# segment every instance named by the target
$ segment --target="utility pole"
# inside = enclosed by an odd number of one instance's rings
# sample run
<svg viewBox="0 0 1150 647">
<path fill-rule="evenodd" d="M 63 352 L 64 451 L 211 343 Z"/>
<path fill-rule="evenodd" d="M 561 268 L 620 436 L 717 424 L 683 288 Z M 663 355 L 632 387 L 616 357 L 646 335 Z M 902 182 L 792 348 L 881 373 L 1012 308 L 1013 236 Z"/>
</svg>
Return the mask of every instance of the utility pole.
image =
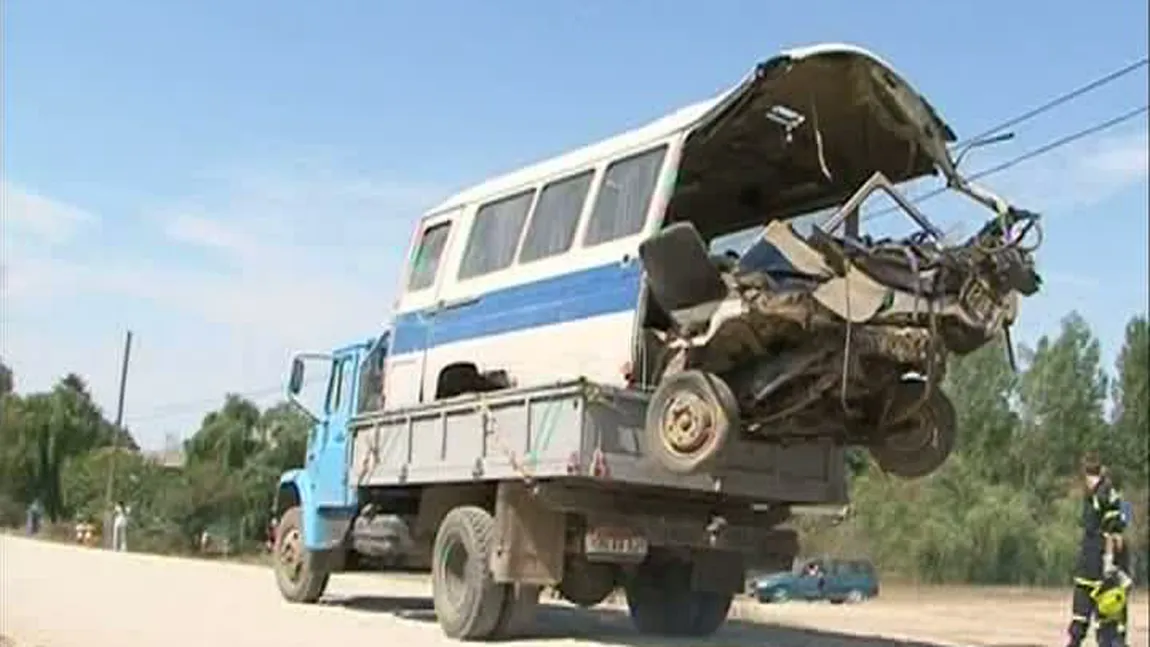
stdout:
<svg viewBox="0 0 1150 647">
<path fill-rule="evenodd" d="M 105 513 L 104 534 L 108 547 L 112 548 L 112 532 L 111 512 L 116 462 L 119 446 L 119 440 L 123 430 L 123 415 L 127 377 L 133 333 L 129 329 L 126 334 L 121 366 L 115 428 L 111 453 L 109 457 L 109 466 L 105 500 Z"/>
</svg>

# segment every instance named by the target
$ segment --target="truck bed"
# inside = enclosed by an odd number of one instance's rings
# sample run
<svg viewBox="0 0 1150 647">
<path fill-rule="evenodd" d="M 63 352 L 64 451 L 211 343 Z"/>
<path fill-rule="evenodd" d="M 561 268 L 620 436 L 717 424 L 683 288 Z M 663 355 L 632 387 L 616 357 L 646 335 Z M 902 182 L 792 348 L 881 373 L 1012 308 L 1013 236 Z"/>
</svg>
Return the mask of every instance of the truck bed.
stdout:
<svg viewBox="0 0 1150 647">
<path fill-rule="evenodd" d="M 526 479 L 535 480 L 573 479 L 604 487 L 642 487 L 717 494 L 763 502 L 826 503 L 846 502 L 844 450 L 829 440 L 784 446 L 733 438 L 728 460 L 711 472 L 682 476 L 666 471 L 645 457 L 643 429 L 648 393 L 575 380 L 550 385 L 512 389 L 480 395 L 469 395 L 405 409 L 364 414 L 352 420 L 351 478 L 360 487 Z"/>
</svg>

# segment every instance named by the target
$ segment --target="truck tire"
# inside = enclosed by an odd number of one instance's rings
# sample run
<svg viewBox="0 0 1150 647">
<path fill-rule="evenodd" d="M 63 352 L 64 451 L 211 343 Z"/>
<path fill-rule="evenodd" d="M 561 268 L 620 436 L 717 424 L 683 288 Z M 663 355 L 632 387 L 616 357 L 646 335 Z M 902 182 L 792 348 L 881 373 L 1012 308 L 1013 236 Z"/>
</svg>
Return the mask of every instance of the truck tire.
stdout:
<svg viewBox="0 0 1150 647">
<path fill-rule="evenodd" d="M 686 635 L 694 637 L 708 637 L 720 629 L 727 620 L 734 597 L 733 593 L 723 593 L 695 591 L 691 594 L 694 598 L 692 620 Z"/>
<path fill-rule="evenodd" d="M 514 638 L 525 637 L 533 627 L 542 588 L 537 585 L 519 584 L 505 584 L 506 591 L 503 605 L 495 628 L 492 633 L 492 637 L 503 638 Z"/>
<path fill-rule="evenodd" d="M 315 603 L 325 590 L 331 574 L 326 555 L 316 553 L 305 548 L 303 540 L 300 508 L 296 505 L 284 512 L 276 528 L 274 550 L 274 569 L 277 585 L 283 597 L 292 603 Z"/>
<path fill-rule="evenodd" d="M 486 510 L 472 506 L 462 506 L 453 509 L 445 515 L 436 534 L 432 564 L 432 575 L 434 607 L 441 628 L 448 637 L 459 640 L 479 640 L 491 637 L 500 618 L 508 592 L 506 587 L 495 582 L 489 566 L 489 560 L 493 546 L 494 520 Z"/>
<path fill-rule="evenodd" d="M 726 620 L 734 594 L 691 590 L 691 564 L 686 562 L 669 560 L 660 563 L 644 562 L 625 586 L 629 611 L 634 626 L 640 633 L 684 637 L 707 637 L 717 631 Z"/>
<path fill-rule="evenodd" d="M 735 429 L 739 429 L 740 419 L 738 403 L 730 387 L 719 377 L 700 370 L 690 369 L 667 376 L 655 390 L 648 405 L 644 429 L 647 452 L 661 466 L 676 474 L 689 474 L 704 470 L 712 466 L 721 455 Z"/>
<path fill-rule="evenodd" d="M 646 562 L 638 567 L 632 577 L 625 582 L 624 589 L 630 617 L 634 628 L 642 634 L 662 635 L 670 633 L 670 624 L 669 614 L 671 605 L 667 602 L 672 593 L 661 586 L 661 573 Z"/>
</svg>

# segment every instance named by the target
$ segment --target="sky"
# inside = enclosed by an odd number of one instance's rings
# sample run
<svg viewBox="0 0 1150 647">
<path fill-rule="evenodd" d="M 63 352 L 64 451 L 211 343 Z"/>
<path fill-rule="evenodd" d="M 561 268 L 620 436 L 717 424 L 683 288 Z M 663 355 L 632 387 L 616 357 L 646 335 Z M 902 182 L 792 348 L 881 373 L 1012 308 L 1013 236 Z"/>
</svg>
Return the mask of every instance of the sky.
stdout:
<svg viewBox="0 0 1150 647">
<path fill-rule="evenodd" d="M 146 448 L 194 433 L 203 414 L 221 403 L 225 392 L 241 392 L 266 406 L 280 397 L 291 351 L 323 349 L 376 334 L 385 327 L 412 224 L 421 211 L 469 184 L 625 130 L 730 87 L 756 63 L 787 47 L 832 41 L 858 44 L 879 53 L 926 95 L 962 139 L 1147 55 L 1147 3 L 1105 2 L 1086 10 L 1066 0 L 933 2 L 832 0 L 784 5 L 753 0 L 499 1 L 206 0 L 158 3 L 119 0 L 12 0 L 3 3 L 3 145 L 0 226 L 0 357 L 13 368 L 20 393 L 45 389 L 70 370 L 84 375 L 108 416 L 114 414 L 123 335 L 134 333 L 124 420 Z M 1093 324 L 1111 365 L 1128 317 L 1147 310 L 1147 122 L 1145 116 L 985 179 L 985 183 L 1046 218 L 1045 243 L 1038 257 L 1046 290 L 1025 303 L 1016 334 L 1024 344 L 1057 331 L 1061 317 L 1075 308 Z M 973 153 L 963 167 L 975 171 L 1147 103 L 1147 68 L 1142 69 L 1014 129 L 1015 139 Z M 970 234 L 981 213 L 958 211 L 939 200 L 922 206 L 951 229 Z"/>
</svg>

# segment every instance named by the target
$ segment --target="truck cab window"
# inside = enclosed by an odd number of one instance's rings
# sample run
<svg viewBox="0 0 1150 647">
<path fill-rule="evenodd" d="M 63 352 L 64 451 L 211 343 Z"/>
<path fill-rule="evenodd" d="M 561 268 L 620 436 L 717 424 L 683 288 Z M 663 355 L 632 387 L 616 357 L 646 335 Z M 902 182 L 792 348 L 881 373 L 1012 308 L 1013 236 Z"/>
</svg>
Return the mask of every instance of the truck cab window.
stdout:
<svg viewBox="0 0 1150 647">
<path fill-rule="evenodd" d="M 364 359 L 360 372 L 361 377 L 357 402 L 357 413 L 363 413 L 381 410 L 383 406 L 383 394 L 384 360 L 386 356 L 386 342 L 377 343 L 368 356 Z"/>
<path fill-rule="evenodd" d="M 341 370 L 341 376 L 343 380 L 343 385 L 341 389 L 343 397 L 345 401 L 353 397 L 355 386 L 355 360 L 349 357 L 342 360 L 343 366 Z"/>
<path fill-rule="evenodd" d="M 434 283 L 446 244 L 451 222 L 445 222 L 433 226 L 424 231 L 419 244 L 414 253 L 407 287 L 409 291 L 421 290 L 429 287 Z"/>
<path fill-rule="evenodd" d="M 344 361 L 335 360 L 333 363 L 326 403 L 326 412 L 330 413 L 338 410 L 342 400 L 342 394 L 344 381 L 343 379 Z"/>
</svg>

